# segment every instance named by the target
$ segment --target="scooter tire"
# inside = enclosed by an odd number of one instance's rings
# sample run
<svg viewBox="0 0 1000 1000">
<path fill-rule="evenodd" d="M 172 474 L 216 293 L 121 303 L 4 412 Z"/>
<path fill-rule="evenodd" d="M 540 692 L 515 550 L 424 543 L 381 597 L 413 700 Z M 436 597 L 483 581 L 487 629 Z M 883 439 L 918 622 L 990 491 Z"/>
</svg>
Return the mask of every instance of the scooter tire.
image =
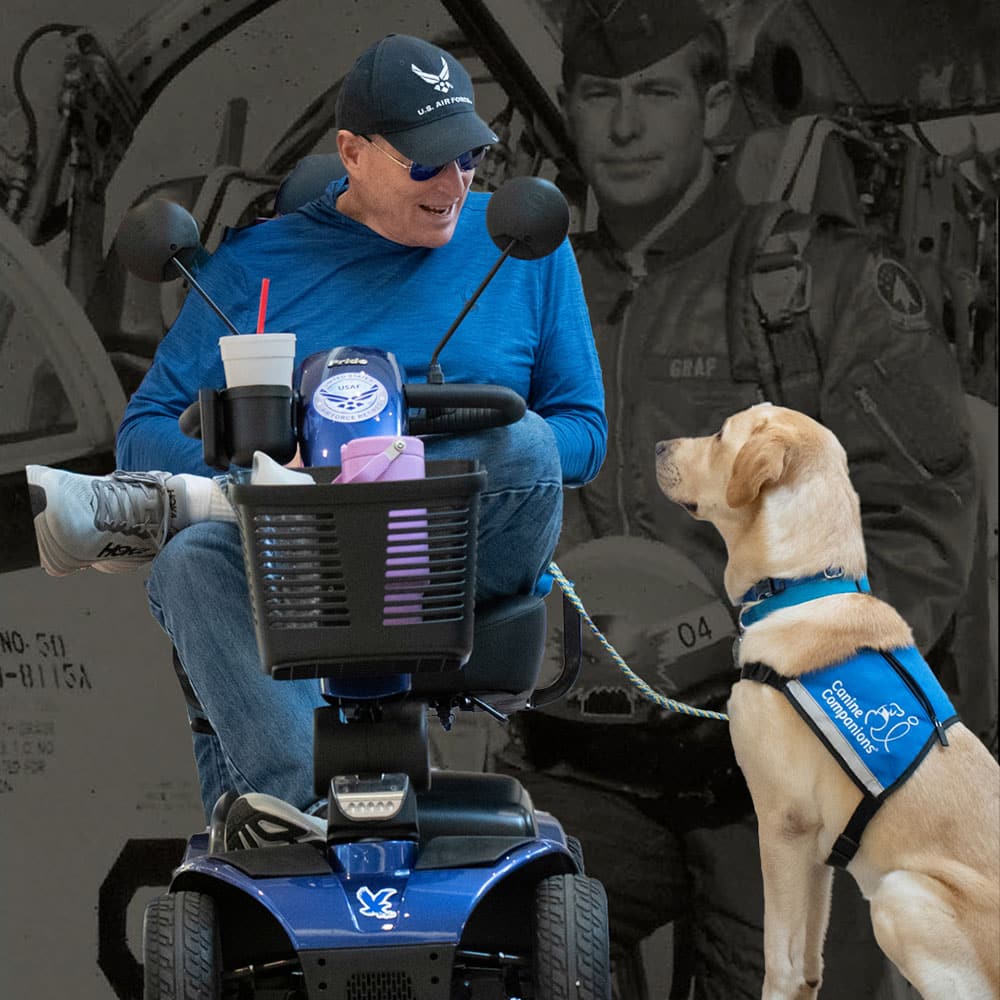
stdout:
<svg viewBox="0 0 1000 1000">
<path fill-rule="evenodd" d="M 155 897 L 146 907 L 143 924 L 144 976 L 144 1000 L 220 1000 L 222 984 L 222 954 L 215 902 L 210 896 L 194 891 L 181 891 Z"/>
<path fill-rule="evenodd" d="M 577 874 L 552 876 L 540 881 L 535 892 L 533 923 L 533 955 L 532 970 L 536 1000 L 612 1000 L 609 948 L 609 933 L 606 892 L 598 880 Z"/>
</svg>

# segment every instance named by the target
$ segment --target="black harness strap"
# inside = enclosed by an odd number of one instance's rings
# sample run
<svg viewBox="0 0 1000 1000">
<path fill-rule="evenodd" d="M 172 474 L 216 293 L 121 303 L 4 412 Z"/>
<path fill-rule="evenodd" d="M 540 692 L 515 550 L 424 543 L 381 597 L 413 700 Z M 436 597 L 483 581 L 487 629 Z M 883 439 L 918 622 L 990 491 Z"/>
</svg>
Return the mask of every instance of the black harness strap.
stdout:
<svg viewBox="0 0 1000 1000">
<path fill-rule="evenodd" d="M 843 831 L 836 840 L 825 863 L 838 868 L 846 868 L 859 849 L 862 835 L 868 823 L 874 816 L 884 801 L 865 793 Z"/>
<path fill-rule="evenodd" d="M 741 669 L 741 679 L 747 679 L 766 684 L 784 692 L 787 679 L 768 666 L 760 662 L 744 663 Z"/>
</svg>

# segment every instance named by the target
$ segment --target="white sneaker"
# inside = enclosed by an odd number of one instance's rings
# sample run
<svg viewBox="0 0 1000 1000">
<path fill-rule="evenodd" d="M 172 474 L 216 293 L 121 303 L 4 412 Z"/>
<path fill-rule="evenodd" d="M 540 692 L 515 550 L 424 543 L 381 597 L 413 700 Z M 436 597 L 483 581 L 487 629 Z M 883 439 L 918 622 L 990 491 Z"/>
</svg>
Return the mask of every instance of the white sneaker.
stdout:
<svg viewBox="0 0 1000 1000">
<path fill-rule="evenodd" d="M 102 477 L 77 474 L 43 466 L 31 465 L 26 467 L 30 498 L 41 565 L 50 576 L 62 576 L 87 567 L 110 573 L 130 571 L 152 560 L 166 541 L 169 523 L 169 501 L 165 484 L 171 473 L 117 471 Z"/>
</svg>

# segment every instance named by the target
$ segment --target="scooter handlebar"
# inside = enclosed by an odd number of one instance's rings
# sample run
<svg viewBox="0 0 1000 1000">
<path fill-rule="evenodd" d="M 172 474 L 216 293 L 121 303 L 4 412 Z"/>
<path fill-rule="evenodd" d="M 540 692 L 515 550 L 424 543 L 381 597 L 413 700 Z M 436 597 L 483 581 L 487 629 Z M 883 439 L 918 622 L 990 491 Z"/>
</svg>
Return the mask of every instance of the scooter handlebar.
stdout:
<svg viewBox="0 0 1000 1000">
<path fill-rule="evenodd" d="M 403 387 L 408 407 L 424 411 L 409 418 L 409 433 L 415 435 L 482 430 L 512 424 L 520 420 L 526 410 L 526 403 L 520 395 L 506 386 L 456 383 L 408 383 Z"/>
<path fill-rule="evenodd" d="M 266 451 L 278 460 L 286 460 L 294 454 L 295 432 L 290 390 L 271 386 L 249 386 L 224 391 L 202 388 L 196 401 L 179 416 L 179 427 L 186 436 L 203 441 L 205 462 L 214 468 L 227 469 L 232 460 L 245 465 L 255 448 Z M 519 394 L 504 386 L 453 383 L 449 384 L 415 383 L 403 386 L 407 407 L 420 411 L 408 420 L 408 433 L 413 435 L 477 431 L 511 424 L 521 419 L 526 410 L 526 403 Z"/>
</svg>

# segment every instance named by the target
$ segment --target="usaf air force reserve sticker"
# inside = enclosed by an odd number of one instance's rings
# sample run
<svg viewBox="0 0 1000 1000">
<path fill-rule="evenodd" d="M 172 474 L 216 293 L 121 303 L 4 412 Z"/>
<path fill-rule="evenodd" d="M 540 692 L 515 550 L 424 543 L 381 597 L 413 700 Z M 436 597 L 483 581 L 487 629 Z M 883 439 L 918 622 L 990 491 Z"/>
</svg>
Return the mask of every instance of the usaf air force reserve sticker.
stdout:
<svg viewBox="0 0 1000 1000">
<path fill-rule="evenodd" d="M 926 305 L 925 296 L 916 279 L 902 264 L 892 258 L 880 257 L 875 262 L 874 280 L 876 291 L 891 313 L 892 323 L 903 329 L 918 330 L 927 328 Z"/>
<path fill-rule="evenodd" d="M 336 373 L 323 381 L 313 393 L 313 406 L 322 416 L 329 420 L 342 423 L 356 423 L 377 416 L 388 404 L 388 392 L 382 383 L 362 370 Z"/>
</svg>

